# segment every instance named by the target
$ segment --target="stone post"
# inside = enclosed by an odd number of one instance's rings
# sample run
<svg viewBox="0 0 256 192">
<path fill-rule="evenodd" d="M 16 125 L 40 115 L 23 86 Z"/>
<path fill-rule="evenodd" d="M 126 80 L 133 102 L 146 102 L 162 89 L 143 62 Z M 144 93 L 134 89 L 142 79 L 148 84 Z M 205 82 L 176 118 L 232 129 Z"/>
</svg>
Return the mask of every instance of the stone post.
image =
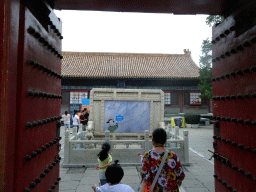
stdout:
<svg viewBox="0 0 256 192">
<path fill-rule="evenodd" d="M 73 134 L 71 135 L 75 136 L 75 140 L 77 140 L 77 127 L 73 127 Z"/>
<path fill-rule="evenodd" d="M 85 132 L 87 131 L 81 131 L 80 136 L 80 140 L 85 140 Z"/>
<path fill-rule="evenodd" d="M 187 131 L 183 131 L 184 146 L 184 155 L 185 163 L 188 164 L 189 164 L 189 140 L 188 136 L 189 132 Z"/>
<path fill-rule="evenodd" d="M 86 137 L 87 131 L 82 131 L 80 136 L 80 140 L 86 140 Z M 85 145 L 81 143 L 81 148 L 85 148 Z"/>
<path fill-rule="evenodd" d="M 171 123 L 168 123 L 167 127 L 170 132 L 172 127 Z"/>
<path fill-rule="evenodd" d="M 69 131 L 65 131 L 65 135 L 64 146 L 64 164 L 68 164 L 69 162 L 69 141 L 70 137 L 69 139 L 70 134 Z"/>
<path fill-rule="evenodd" d="M 109 143 L 112 150 L 113 146 L 110 142 L 110 132 L 111 131 L 107 130 L 105 132 L 105 142 Z"/>
<path fill-rule="evenodd" d="M 167 131 L 166 129 L 167 135 L 167 140 L 170 139 L 170 134 L 171 136 L 169 128 L 167 126 Z"/>
<path fill-rule="evenodd" d="M 175 139 L 178 139 L 179 133 L 179 127 L 177 126 L 175 126 Z"/>
<path fill-rule="evenodd" d="M 167 129 L 169 133 L 169 138 L 172 138 L 172 133 L 171 135 L 172 129 L 171 123 L 168 123 L 167 128 Z"/>
<path fill-rule="evenodd" d="M 109 144 L 110 140 L 110 131 L 108 130 L 106 131 L 105 132 L 105 142 L 108 142 Z"/>
<path fill-rule="evenodd" d="M 144 133 L 145 135 L 145 146 L 144 153 L 148 151 L 149 151 L 149 131 L 147 130 L 146 129 Z"/>
<path fill-rule="evenodd" d="M 161 128 L 166 129 L 165 122 L 159 122 L 159 128 Z"/>
</svg>

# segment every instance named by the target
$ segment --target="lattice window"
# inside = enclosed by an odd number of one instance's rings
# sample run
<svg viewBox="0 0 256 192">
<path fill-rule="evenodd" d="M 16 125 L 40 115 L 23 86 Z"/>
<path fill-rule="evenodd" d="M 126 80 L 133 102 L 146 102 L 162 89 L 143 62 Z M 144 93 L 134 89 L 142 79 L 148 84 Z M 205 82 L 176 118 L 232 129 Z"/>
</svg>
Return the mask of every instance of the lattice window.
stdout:
<svg viewBox="0 0 256 192">
<path fill-rule="evenodd" d="M 82 99 L 87 99 L 88 97 L 88 92 L 70 92 L 70 104 L 82 104 Z"/>
<path fill-rule="evenodd" d="M 164 94 L 164 104 L 171 104 L 171 93 L 169 92 L 170 93 L 166 92 Z"/>
<path fill-rule="evenodd" d="M 190 105 L 201 105 L 201 98 L 199 97 L 201 94 L 202 93 L 194 92 L 190 92 Z"/>
</svg>

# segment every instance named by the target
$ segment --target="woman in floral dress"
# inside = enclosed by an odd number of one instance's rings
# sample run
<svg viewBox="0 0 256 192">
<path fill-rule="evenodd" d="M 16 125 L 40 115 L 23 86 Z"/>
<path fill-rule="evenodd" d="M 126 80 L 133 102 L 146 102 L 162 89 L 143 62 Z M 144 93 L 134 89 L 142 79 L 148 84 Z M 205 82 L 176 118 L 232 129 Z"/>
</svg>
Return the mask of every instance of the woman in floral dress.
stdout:
<svg viewBox="0 0 256 192">
<path fill-rule="evenodd" d="M 154 148 L 148 152 L 144 154 L 142 162 L 142 172 L 141 170 L 142 181 L 143 181 L 140 188 L 140 192 L 144 192 L 144 188 L 147 183 L 152 184 L 155 176 L 161 163 L 165 150 L 164 145 L 167 139 L 167 135 L 164 129 L 158 128 L 153 131 L 152 136 L 152 141 Z M 168 150 L 168 155 L 164 165 L 154 188 L 154 192 L 178 192 L 185 175 L 181 166 L 179 158 L 175 153 Z"/>
</svg>

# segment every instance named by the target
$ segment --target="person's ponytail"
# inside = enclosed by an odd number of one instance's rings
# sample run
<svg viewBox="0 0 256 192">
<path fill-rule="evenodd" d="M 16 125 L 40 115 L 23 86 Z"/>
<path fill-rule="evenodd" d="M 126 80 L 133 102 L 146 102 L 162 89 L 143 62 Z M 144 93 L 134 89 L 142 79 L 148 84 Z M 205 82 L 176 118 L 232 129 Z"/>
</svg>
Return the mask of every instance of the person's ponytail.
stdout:
<svg viewBox="0 0 256 192">
<path fill-rule="evenodd" d="M 108 156 L 108 153 L 110 149 L 110 147 L 109 143 L 105 142 L 107 143 L 103 143 L 102 148 L 103 149 L 99 152 L 98 157 L 99 157 L 100 161 L 104 161 Z"/>
</svg>

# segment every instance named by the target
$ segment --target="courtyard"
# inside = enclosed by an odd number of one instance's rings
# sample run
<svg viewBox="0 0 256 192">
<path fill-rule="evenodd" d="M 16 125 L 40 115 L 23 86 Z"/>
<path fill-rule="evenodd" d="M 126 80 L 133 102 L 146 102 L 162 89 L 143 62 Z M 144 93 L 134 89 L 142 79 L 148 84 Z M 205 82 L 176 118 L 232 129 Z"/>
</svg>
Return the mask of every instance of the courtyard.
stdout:
<svg viewBox="0 0 256 192">
<path fill-rule="evenodd" d="M 208 126 L 199 126 L 199 128 L 180 128 L 179 131 L 181 136 L 184 130 L 189 131 L 189 150 L 190 166 L 183 166 L 186 176 L 183 182 L 182 187 L 182 192 L 214 192 L 214 159 L 209 160 L 211 153 L 207 151 L 209 150 L 213 151 L 212 139 L 213 133 L 213 125 Z M 60 165 L 60 176 L 62 179 L 60 182 L 60 192 L 64 191 L 68 192 L 72 192 L 93 191 L 91 187 L 94 184 L 99 184 L 98 171 L 94 168 L 63 168 L 64 154 L 64 139 L 62 139 L 61 144 L 62 148 L 60 152 L 60 156 L 62 157 Z M 138 187 L 140 166 L 124 166 L 124 177 L 121 182 L 130 185 L 136 192 Z M 65 128 L 61 126 L 61 137 L 64 138 L 65 136 Z M 95 156 L 95 163 L 97 160 Z"/>
</svg>

